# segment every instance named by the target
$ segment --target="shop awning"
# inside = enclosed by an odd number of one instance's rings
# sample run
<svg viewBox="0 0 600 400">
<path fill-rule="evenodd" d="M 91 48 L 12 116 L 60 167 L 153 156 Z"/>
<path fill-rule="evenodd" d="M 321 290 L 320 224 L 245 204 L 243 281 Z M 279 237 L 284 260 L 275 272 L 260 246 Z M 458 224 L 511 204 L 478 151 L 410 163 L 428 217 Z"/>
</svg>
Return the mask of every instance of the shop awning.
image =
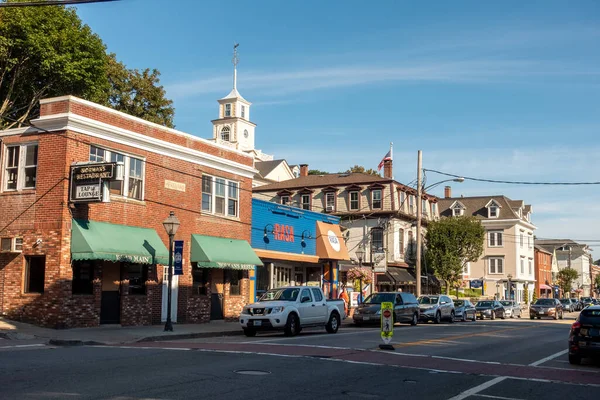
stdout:
<svg viewBox="0 0 600 400">
<path fill-rule="evenodd" d="M 268 259 L 288 261 L 293 261 L 309 263 L 319 263 L 319 257 L 317 256 L 301 254 L 290 253 L 274 251 L 271 250 L 253 249 L 257 256 L 263 259 Z"/>
<path fill-rule="evenodd" d="M 190 261 L 198 263 L 198 267 L 213 268 L 223 268 L 243 270 L 247 270 L 252 269 L 256 266 L 262 266 L 263 264 L 248 242 L 244 240 L 233 239 L 193 234 L 191 244 L 191 256 Z"/>
<path fill-rule="evenodd" d="M 539 285 L 540 289 L 548 290 L 552 290 L 552 287 L 548 285 L 544 284 L 541 284 Z"/>
<path fill-rule="evenodd" d="M 159 264 L 168 265 L 168 250 L 154 229 L 145 228 L 101 222 L 72 219 L 71 254 L 72 260 L 102 260 L 116 262 L 125 262 L 141 264 Z"/>
<path fill-rule="evenodd" d="M 388 266 L 386 274 L 378 274 L 377 279 L 378 283 L 385 283 L 401 285 L 409 285 L 416 284 L 416 280 L 414 276 L 409 272 L 405 269 L 398 267 L 394 267 Z"/>
<path fill-rule="evenodd" d="M 318 221 L 317 222 L 317 236 L 316 249 L 317 255 L 320 259 L 341 260 L 350 260 L 345 242 L 342 236 L 339 225 Z"/>
</svg>

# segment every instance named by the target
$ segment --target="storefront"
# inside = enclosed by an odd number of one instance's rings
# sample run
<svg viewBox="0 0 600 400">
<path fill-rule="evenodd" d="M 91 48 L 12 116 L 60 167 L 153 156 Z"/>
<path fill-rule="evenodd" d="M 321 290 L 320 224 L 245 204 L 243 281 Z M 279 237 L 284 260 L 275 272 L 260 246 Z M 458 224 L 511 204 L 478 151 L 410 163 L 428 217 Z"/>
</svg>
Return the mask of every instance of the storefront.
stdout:
<svg viewBox="0 0 600 400">
<path fill-rule="evenodd" d="M 380 273 L 376 274 L 376 283 L 377 291 L 383 292 L 400 291 L 414 293 L 416 293 L 416 281 L 414 276 L 409 272 L 407 268 L 394 266 L 388 266 L 385 273 Z"/>
<path fill-rule="evenodd" d="M 328 298 L 338 297 L 339 275 L 339 260 L 349 260 L 346 246 L 339 225 L 339 218 L 257 199 L 252 199 L 252 247 L 264 265 L 256 268 L 254 297 L 258 298 L 267 290 L 271 288 L 294 285 L 318 286 L 322 288 Z"/>
</svg>

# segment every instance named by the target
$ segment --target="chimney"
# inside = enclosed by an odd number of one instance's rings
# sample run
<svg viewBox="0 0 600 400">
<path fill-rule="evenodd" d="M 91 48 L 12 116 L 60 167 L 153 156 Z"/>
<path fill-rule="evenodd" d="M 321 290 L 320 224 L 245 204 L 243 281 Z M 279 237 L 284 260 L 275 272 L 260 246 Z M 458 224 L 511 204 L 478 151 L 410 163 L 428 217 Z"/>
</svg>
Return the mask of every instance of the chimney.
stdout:
<svg viewBox="0 0 600 400">
<path fill-rule="evenodd" d="M 392 164 L 392 160 L 385 160 L 384 163 L 384 178 L 391 179 L 393 178 L 393 171 Z"/>
<path fill-rule="evenodd" d="M 300 176 L 308 176 L 308 164 L 300 164 Z"/>
<path fill-rule="evenodd" d="M 450 198 L 452 197 L 452 193 L 451 186 L 445 186 L 444 191 L 444 197 L 446 198 Z"/>
</svg>

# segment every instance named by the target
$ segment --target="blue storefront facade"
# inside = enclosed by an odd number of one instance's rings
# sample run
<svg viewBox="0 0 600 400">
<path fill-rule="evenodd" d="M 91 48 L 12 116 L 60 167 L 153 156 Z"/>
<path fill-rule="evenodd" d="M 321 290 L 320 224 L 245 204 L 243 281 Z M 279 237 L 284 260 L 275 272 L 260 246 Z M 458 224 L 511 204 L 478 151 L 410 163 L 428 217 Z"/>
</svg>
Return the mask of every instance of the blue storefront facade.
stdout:
<svg viewBox="0 0 600 400">
<path fill-rule="evenodd" d="M 339 261 L 349 260 L 348 254 L 337 217 L 261 200 L 252 199 L 252 223 L 251 246 L 263 262 L 264 266 L 257 267 L 252 277 L 251 288 L 256 299 L 270 288 L 294 285 L 320 286 L 328 298 L 336 298 L 338 294 Z"/>
</svg>

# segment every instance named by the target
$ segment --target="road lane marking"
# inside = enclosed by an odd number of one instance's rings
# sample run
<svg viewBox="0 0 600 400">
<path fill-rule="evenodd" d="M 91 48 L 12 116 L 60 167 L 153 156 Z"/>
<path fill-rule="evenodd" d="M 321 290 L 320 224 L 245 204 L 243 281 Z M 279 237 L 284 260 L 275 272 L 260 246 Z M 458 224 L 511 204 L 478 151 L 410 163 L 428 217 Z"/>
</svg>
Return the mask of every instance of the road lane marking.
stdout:
<svg viewBox="0 0 600 400">
<path fill-rule="evenodd" d="M 524 399 L 512 398 L 508 397 L 496 396 L 490 395 L 476 394 L 472 396 L 474 396 L 488 398 L 504 400 L 526 400 Z"/>
<path fill-rule="evenodd" d="M 18 345 L 4 346 L 0 346 L 0 349 L 17 348 L 23 348 L 40 347 L 44 347 L 47 345 L 45 344 L 25 344 L 23 345 Z"/>
<path fill-rule="evenodd" d="M 482 336 L 487 336 L 498 333 L 503 332 L 519 330 L 527 329 L 530 327 L 516 327 L 514 328 L 507 328 L 498 330 L 494 330 L 486 332 L 468 333 L 460 335 L 449 336 L 443 339 L 425 339 L 417 341 L 412 342 L 398 343 L 393 343 L 394 346 L 404 347 L 413 346 L 417 346 L 423 344 L 430 344 L 433 342 L 446 342 L 450 340 L 458 339 L 462 339 L 475 337 Z"/>
<path fill-rule="evenodd" d="M 360 331 L 349 332 L 343 333 L 338 333 L 334 336 L 327 336 L 326 334 L 310 335 L 302 335 L 302 334 L 292 337 L 275 337 L 271 339 L 254 340 L 244 341 L 238 343 L 245 344 L 266 343 L 271 342 L 275 342 L 289 340 L 295 340 L 317 338 L 329 337 L 333 338 L 341 336 L 354 335 L 359 334 L 379 332 L 379 331 L 374 329 L 370 330 L 362 330 Z"/>
<path fill-rule="evenodd" d="M 561 351 L 549 356 L 528 365 L 533 366 L 538 366 L 546 362 L 563 355 L 567 353 L 568 353 L 568 349 L 564 349 L 566 350 Z"/>
</svg>

